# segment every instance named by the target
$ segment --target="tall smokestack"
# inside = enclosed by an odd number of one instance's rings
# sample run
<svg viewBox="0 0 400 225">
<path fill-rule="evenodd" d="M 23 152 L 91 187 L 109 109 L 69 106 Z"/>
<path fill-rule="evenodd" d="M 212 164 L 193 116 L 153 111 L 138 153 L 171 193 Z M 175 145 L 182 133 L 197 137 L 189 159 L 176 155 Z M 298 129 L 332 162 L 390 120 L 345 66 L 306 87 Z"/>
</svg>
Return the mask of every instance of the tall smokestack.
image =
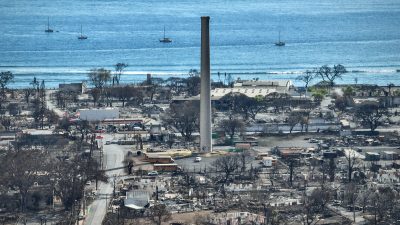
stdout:
<svg viewBox="0 0 400 225">
<path fill-rule="evenodd" d="M 211 98 L 210 94 L 211 90 L 210 73 L 210 53 L 209 30 L 209 23 L 210 17 L 204 15 L 201 19 L 201 82 L 200 105 L 200 145 L 201 151 L 212 152 L 212 138 L 211 115 Z"/>
</svg>

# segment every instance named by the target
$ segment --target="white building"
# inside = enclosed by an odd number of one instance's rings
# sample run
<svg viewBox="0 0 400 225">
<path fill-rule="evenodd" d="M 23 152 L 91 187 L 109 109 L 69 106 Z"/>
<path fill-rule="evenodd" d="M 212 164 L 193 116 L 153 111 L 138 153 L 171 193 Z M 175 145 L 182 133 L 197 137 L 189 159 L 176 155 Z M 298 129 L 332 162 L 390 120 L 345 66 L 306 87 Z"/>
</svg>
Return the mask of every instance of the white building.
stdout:
<svg viewBox="0 0 400 225">
<path fill-rule="evenodd" d="M 230 93 L 240 93 L 245 95 L 249 97 L 263 96 L 264 97 L 271 94 L 276 93 L 285 94 L 290 94 L 290 89 L 294 86 L 290 80 L 277 80 L 259 81 L 255 81 L 251 80 L 249 81 L 238 81 L 235 83 L 233 88 L 217 88 L 211 91 L 211 95 L 213 99 L 222 97 Z"/>
<path fill-rule="evenodd" d="M 260 225 L 265 224 L 265 218 L 263 215 L 251 213 L 249 212 L 228 212 L 230 213 L 212 214 L 210 217 L 210 222 L 217 224 L 228 224 L 232 225 L 249 224 L 253 224 Z"/>
<path fill-rule="evenodd" d="M 384 160 L 397 160 L 398 158 L 398 153 L 397 153 L 393 151 L 384 151 L 382 152 L 381 153 L 381 158 Z"/>
<path fill-rule="evenodd" d="M 271 167 L 276 164 L 276 159 L 272 157 L 263 157 L 262 161 L 263 165 L 263 166 L 267 167 Z"/>
<path fill-rule="evenodd" d="M 378 174 L 376 179 L 382 184 L 396 184 L 400 182 L 400 172 L 395 169 L 390 169 L 392 170 L 380 170 Z"/>
<path fill-rule="evenodd" d="M 114 119 L 119 118 L 119 109 L 117 108 L 95 108 L 91 109 L 80 109 L 79 112 L 79 117 L 81 120 L 94 121 L 102 121 L 106 119 Z"/>
</svg>

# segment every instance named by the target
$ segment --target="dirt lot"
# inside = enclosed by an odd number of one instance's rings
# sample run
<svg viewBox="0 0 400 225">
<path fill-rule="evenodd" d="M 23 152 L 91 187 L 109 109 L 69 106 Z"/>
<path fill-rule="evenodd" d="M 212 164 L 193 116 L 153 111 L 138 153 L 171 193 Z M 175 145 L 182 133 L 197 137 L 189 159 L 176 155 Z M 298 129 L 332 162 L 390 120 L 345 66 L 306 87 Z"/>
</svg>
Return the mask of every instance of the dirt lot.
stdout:
<svg viewBox="0 0 400 225">
<path fill-rule="evenodd" d="M 321 134 L 316 135 L 304 134 L 305 135 L 299 134 L 286 134 L 288 135 L 276 136 L 272 136 L 260 137 L 259 140 L 259 146 L 262 147 L 271 148 L 276 146 L 283 147 L 317 147 L 317 144 L 313 143 L 310 143 L 308 139 L 318 138 L 319 137 L 323 137 L 327 138 L 331 137 L 333 138 L 334 136 L 325 135 Z"/>
<path fill-rule="evenodd" d="M 200 219 L 201 217 L 205 217 L 210 214 L 214 212 L 212 211 L 197 211 L 199 212 L 182 213 L 172 214 L 170 219 L 167 221 L 160 223 L 163 225 L 168 225 L 173 222 L 177 223 L 182 222 L 184 222 L 184 224 L 195 224 L 196 220 Z M 139 224 L 148 225 L 155 224 L 149 220 L 141 219 L 136 219 L 134 220 L 128 220 L 130 221 L 125 220 L 125 224 Z"/>
</svg>

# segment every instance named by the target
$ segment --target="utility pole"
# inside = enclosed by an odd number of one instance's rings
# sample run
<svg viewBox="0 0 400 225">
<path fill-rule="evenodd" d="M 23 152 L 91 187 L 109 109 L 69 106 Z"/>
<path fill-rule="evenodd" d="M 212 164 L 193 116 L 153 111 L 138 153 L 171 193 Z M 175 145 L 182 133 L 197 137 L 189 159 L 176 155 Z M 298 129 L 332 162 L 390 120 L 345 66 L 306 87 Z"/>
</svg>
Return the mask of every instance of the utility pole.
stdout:
<svg viewBox="0 0 400 225">
<path fill-rule="evenodd" d="M 115 194 L 116 184 L 116 174 L 113 174 L 113 197 L 115 197 L 115 196 L 116 192 Z"/>
<path fill-rule="evenodd" d="M 107 207 L 108 209 L 107 205 L 108 207 L 107 202 L 107 194 L 105 194 L 106 199 L 105 197 L 106 202 L 105 206 L 106 204 L 106 214 L 107 212 Z"/>
<path fill-rule="evenodd" d="M 159 193 L 158 185 L 156 185 L 156 201 L 160 200 L 158 199 Z"/>
<path fill-rule="evenodd" d="M 265 203 L 261 204 L 263 205 L 264 217 L 264 225 L 268 225 L 268 214 L 267 210 L 266 205 Z"/>
<path fill-rule="evenodd" d="M 83 191 L 83 214 L 85 217 L 86 213 L 86 200 L 85 191 Z"/>
</svg>

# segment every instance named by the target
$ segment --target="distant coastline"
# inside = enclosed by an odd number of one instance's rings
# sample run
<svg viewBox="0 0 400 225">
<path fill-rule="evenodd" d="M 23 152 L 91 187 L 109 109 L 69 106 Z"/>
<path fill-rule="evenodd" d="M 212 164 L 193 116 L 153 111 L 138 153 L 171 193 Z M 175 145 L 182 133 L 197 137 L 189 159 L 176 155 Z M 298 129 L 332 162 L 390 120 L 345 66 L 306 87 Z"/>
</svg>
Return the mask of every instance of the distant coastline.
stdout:
<svg viewBox="0 0 400 225">
<path fill-rule="evenodd" d="M 46 80 L 46 87 L 51 88 L 57 88 L 58 84 L 80 82 L 87 80 L 87 74 L 89 70 L 62 70 L 65 68 L 59 68 L 52 71 L 41 71 L 41 67 L 0 67 L 0 71 L 10 71 L 14 73 L 15 77 L 15 82 L 10 84 L 10 87 L 15 88 L 22 88 L 29 87 L 31 80 L 35 77 L 40 80 Z M 355 78 L 357 78 L 359 84 L 376 84 L 382 86 L 392 83 L 396 85 L 400 85 L 400 75 L 399 69 L 393 68 L 370 68 L 366 69 L 360 68 L 349 68 L 349 72 L 343 75 L 343 79 L 335 81 L 338 85 L 347 84 L 355 84 Z M 295 79 L 306 70 L 303 70 L 276 70 L 256 71 L 252 70 L 246 71 L 237 71 L 233 70 L 221 71 L 212 71 L 211 76 L 212 80 L 216 82 L 226 80 L 226 75 L 230 74 L 234 80 L 238 79 L 247 80 L 259 79 L 260 80 L 292 80 L 296 86 L 300 86 L 303 84 Z M 121 75 L 121 84 L 136 84 L 146 80 L 147 74 L 151 74 L 154 77 L 166 80 L 170 77 L 185 77 L 189 76 L 187 71 L 133 71 L 128 69 Z"/>
</svg>

